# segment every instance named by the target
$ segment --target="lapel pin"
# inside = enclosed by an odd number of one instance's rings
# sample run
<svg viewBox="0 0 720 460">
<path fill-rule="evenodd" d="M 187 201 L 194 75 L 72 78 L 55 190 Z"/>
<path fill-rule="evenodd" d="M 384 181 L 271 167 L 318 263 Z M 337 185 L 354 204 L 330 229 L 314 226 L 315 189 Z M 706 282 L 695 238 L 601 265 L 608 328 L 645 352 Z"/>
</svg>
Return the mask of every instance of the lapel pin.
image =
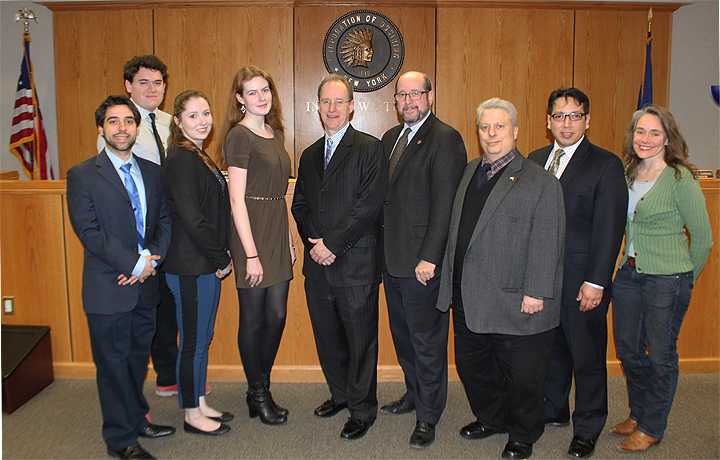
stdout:
<svg viewBox="0 0 720 460">
<path fill-rule="evenodd" d="M 422 139 L 418 139 L 416 143 L 418 145 L 420 145 L 422 143 Z"/>
<path fill-rule="evenodd" d="M 517 181 L 517 177 L 515 176 L 511 176 L 510 175 L 509 180 L 513 183 Z"/>
</svg>

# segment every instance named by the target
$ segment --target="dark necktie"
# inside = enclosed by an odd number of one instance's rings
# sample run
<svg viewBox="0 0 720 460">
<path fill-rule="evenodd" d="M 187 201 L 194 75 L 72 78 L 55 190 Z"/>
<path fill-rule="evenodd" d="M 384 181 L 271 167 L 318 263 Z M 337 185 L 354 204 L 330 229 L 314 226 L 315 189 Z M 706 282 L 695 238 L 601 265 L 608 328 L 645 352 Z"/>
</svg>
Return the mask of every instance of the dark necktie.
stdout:
<svg viewBox="0 0 720 460">
<path fill-rule="evenodd" d="M 324 169 L 328 169 L 327 168 L 332 157 L 332 150 L 333 140 L 330 138 L 328 138 L 326 143 L 326 147 L 324 155 Z"/>
<path fill-rule="evenodd" d="M 476 174 L 474 176 L 473 182 L 473 186 L 476 191 L 481 189 L 488 181 L 487 173 L 492 169 L 489 163 L 481 163 Z"/>
<path fill-rule="evenodd" d="M 409 134 L 410 134 L 411 130 L 410 128 L 406 128 L 399 139 L 392 152 L 390 157 L 389 166 L 389 177 L 392 177 L 395 169 L 404 151 L 407 146 Z"/>
<path fill-rule="evenodd" d="M 554 154 L 553 158 L 549 166 L 548 171 L 553 176 L 557 177 L 557 172 L 559 168 L 560 164 L 561 158 L 565 153 L 563 149 L 558 149 Z"/>
<path fill-rule="evenodd" d="M 120 167 L 120 168 L 124 174 L 124 184 L 132 205 L 136 223 L 137 240 L 140 247 L 144 247 L 144 219 L 138 190 L 130 172 L 132 165 L 131 163 L 126 163 Z"/>
<path fill-rule="evenodd" d="M 156 114 L 151 112 L 149 115 L 151 122 L 151 126 L 154 138 L 157 145 L 159 156 L 160 161 L 160 165 L 163 165 L 165 161 L 165 152 L 163 144 L 159 134 L 157 128 L 155 120 L 156 118 Z"/>
</svg>

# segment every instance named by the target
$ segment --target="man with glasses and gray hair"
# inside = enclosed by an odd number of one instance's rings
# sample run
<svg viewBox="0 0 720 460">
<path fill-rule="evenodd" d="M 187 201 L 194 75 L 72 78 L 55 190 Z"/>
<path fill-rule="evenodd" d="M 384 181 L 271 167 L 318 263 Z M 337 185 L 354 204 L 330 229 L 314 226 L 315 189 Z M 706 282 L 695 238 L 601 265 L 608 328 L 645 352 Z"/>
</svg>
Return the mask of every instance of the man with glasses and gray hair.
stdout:
<svg viewBox="0 0 720 460">
<path fill-rule="evenodd" d="M 604 427 L 608 412 L 606 355 L 607 343 L 607 315 L 610 298 L 611 278 L 624 233 L 628 195 L 622 162 L 616 155 L 591 143 L 585 134 L 590 125 L 590 102 L 588 96 L 576 88 L 560 88 L 550 94 L 547 106 L 547 126 L 555 139 L 554 143 L 537 150 L 529 155 L 529 159 L 544 167 L 551 174 L 558 178 L 562 186 L 565 200 L 567 224 L 564 277 L 560 326 L 556 331 L 549 368 L 545 383 L 545 423 L 554 426 L 566 426 L 570 420 L 569 397 L 573 376 L 575 380 L 575 402 L 573 414 L 573 437 L 568 450 L 570 457 L 587 458 L 593 453 L 596 440 Z"/>
<path fill-rule="evenodd" d="M 318 88 L 318 108 L 325 135 L 303 151 L 292 206 L 292 212 L 305 248 L 303 266 L 306 297 L 320 363 L 332 396 L 314 410 L 317 417 L 332 417 L 347 407 L 351 415 L 339 435 L 349 440 L 362 438 L 375 421 L 377 411 L 378 297 L 380 276 L 377 249 L 379 233 L 379 220 L 384 194 L 387 169 L 379 140 L 353 128 L 350 122 L 354 110 L 353 91 L 346 78 L 337 74 L 330 74 L 321 81 Z"/>
<path fill-rule="evenodd" d="M 535 163 L 525 159 L 515 148 L 518 132 L 516 107 L 508 101 L 492 97 L 477 108 L 478 133 L 484 156 L 467 164 L 455 196 L 441 275 L 437 308 L 444 312 L 453 309 L 456 366 L 476 420 L 461 429 L 460 435 L 468 439 L 480 439 L 501 433 L 509 433 L 509 439 L 502 453 L 502 458 L 525 459 L 531 457 L 533 445 L 543 433 L 543 384 L 555 330 L 559 323 L 564 239 L 564 208 L 560 183 Z"/>
<path fill-rule="evenodd" d="M 388 182 L 383 214 L 384 262 L 383 278 L 391 330 L 397 358 L 404 372 L 406 392 L 400 399 L 381 407 L 383 413 L 397 415 L 416 411 L 416 426 L 410 438 L 410 447 L 425 448 L 435 440 L 435 428 L 445 407 L 447 396 L 447 365 L 448 315 L 434 308 L 439 288 L 439 272 L 445 246 L 453 196 L 466 162 L 466 150 L 461 136 L 456 130 L 439 120 L 431 111 L 433 92 L 430 79 L 423 73 L 413 71 L 402 74 L 397 80 L 395 90 L 396 109 L 403 122 L 386 132 L 381 140 L 388 161 Z"/>
</svg>

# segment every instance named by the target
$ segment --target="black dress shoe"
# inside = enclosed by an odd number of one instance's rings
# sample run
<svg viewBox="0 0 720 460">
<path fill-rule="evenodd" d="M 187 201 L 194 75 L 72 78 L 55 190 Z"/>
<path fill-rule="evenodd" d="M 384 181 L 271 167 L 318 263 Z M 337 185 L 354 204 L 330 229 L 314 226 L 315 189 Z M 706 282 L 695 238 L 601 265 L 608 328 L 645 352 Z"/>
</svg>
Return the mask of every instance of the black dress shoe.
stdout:
<svg viewBox="0 0 720 460">
<path fill-rule="evenodd" d="M 404 397 L 399 400 L 395 401 L 381 407 L 380 411 L 386 414 L 399 415 L 411 412 L 415 409 L 414 402 L 409 401 Z"/>
<path fill-rule="evenodd" d="M 364 421 L 350 417 L 345 424 L 340 434 L 341 438 L 351 440 L 362 438 L 373 424 L 375 420 L 369 421 Z"/>
<path fill-rule="evenodd" d="M 563 418 L 546 418 L 544 421 L 545 424 L 548 425 L 555 427 L 564 427 L 569 425 L 569 419 Z"/>
<path fill-rule="evenodd" d="M 460 433 L 463 438 L 470 439 L 481 439 L 497 434 L 504 433 L 504 430 L 498 430 L 487 427 L 478 420 L 477 420 L 461 428 Z"/>
<path fill-rule="evenodd" d="M 421 449 L 429 446 L 435 441 L 435 425 L 431 423 L 418 421 L 412 434 L 409 443 L 410 447 Z"/>
<path fill-rule="evenodd" d="M 158 425 L 151 423 L 146 424 L 138 434 L 140 437 L 149 438 L 153 439 L 162 437 L 169 436 L 175 433 L 176 429 L 171 426 Z"/>
<path fill-rule="evenodd" d="M 337 403 L 331 399 L 323 402 L 323 403 L 314 410 L 314 414 L 319 417 L 325 418 L 334 416 L 341 411 L 347 408 L 347 403 Z"/>
<path fill-rule="evenodd" d="M 230 427 L 222 422 L 217 429 L 210 431 L 205 431 L 195 427 L 187 422 L 184 422 L 184 431 L 188 433 L 195 434 L 205 435 L 210 436 L 217 436 L 222 435 L 230 431 Z"/>
<path fill-rule="evenodd" d="M 234 415 L 232 413 L 228 412 L 222 412 L 220 416 L 212 417 L 208 417 L 208 418 L 218 422 L 225 423 L 232 421 L 234 419 Z"/>
<path fill-rule="evenodd" d="M 595 445 L 595 441 L 583 439 L 576 436 L 572 438 L 568 451 L 568 456 L 575 458 L 589 458 L 593 454 Z"/>
<path fill-rule="evenodd" d="M 508 441 L 502 453 L 502 458 L 517 459 L 529 459 L 532 455 L 532 444 L 516 441 Z"/>
<path fill-rule="evenodd" d="M 112 457 L 122 459 L 140 459 L 153 460 L 156 458 L 153 456 L 141 446 L 138 444 L 134 444 L 136 445 L 129 446 L 123 449 L 117 450 L 107 449 L 107 453 Z"/>
</svg>

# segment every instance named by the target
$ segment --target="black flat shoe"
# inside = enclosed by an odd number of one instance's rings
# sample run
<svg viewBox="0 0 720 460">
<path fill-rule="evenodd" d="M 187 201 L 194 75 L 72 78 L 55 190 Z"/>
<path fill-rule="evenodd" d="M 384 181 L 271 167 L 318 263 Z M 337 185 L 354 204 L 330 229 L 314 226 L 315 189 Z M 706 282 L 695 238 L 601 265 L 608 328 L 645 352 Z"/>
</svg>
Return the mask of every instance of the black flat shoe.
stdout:
<svg viewBox="0 0 720 460">
<path fill-rule="evenodd" d="M 340 434 L 341 438 L 349 440 L 353 440 L 361 438 L 365 435 L 371 426 L 373 425 L 374 421 L 364 421 L 350 417 L 345 424 Z"/>
<path fill-rule="evenodd" d="M 221 423 L 226 423 L 231 421 L 234 419 L 234 415 L 232 413 L 228 412 L 222 412 L 220 416 L 212 417 L 213 416 L 209 417 L 208 418 Z"/>
<path fill-rule="evenodd" d="M 341 411 L 347 408 L 347 403 L 337 403 L 330 399 L 323 403 L 314 410 L 314 414 L 319 417 L 326 418 L 331 417 L 335 415 Z"/>
<path fill-rule="evenodd" d="M 137 435 L 141 437 L 154 439 L 172 435 L 176 432 L 175 428 L 171 426 L 158 425 L 150 423 L 146 424 Z"/>
<path fill-rule="evenodd" d="M 483 439 L 496 434 L 504 433 L 504 430 L 498 430 L 490 428 L 486 426 L 479 421 L 476 420 L 461 428 L 460 433 L 463 438 L 472 440 L 479 439 Z"/>
<path fill-rule="evenodd" d="M 435 438 L 435 425 L 427 422 L 422 422 L 418 421 L 412 434 L 409 443 L 410 447 L 421 449 L 426 448 L 434 442 Z"/>
<path fill-rule="evenodd" d="M 415 410 L 415 405 L 404 397 L 399 400 L 395 401 L 381 407 L 380 410 L 383 413 L 393 415 L 399 415 L 411 412 Z"/>
<path fill-rule="evenodd" d="M 529 459 L 532 455 L 532 444 L 516 441 L 508 441 L 501 455 L 502 458 L 515 459 Z"/>
<path fill-rule="evenodd" d="M 569 446 L 568 453 L 569 456 L 575 458 L 588 458 L 593 455 L 595 444 L 595 440 L 587 440 L 580 438 L 576 436 L 572 440 Z"/>
<path fill-rule="evenodd" d="M 141 446 L 138 444 L 136 444 L 119 450 L 113 450 L 109 448 L 107 450 L 108 455 L 114 458 L 125 459 L 136 459 L 155 460 L 155 457 L 153 456 Z"/>
<path fill-rule="evenodd" d="M 184 431 L 188 433 L 195 434 L 205 435 L 210 436 L 217 436 L 222 435 L 230 431 L 230 427 L 222 422 L 217 429 L 210 431 L 205 431 L 195 427 L 187 422 L 184 422 Z"/>
</svg>

